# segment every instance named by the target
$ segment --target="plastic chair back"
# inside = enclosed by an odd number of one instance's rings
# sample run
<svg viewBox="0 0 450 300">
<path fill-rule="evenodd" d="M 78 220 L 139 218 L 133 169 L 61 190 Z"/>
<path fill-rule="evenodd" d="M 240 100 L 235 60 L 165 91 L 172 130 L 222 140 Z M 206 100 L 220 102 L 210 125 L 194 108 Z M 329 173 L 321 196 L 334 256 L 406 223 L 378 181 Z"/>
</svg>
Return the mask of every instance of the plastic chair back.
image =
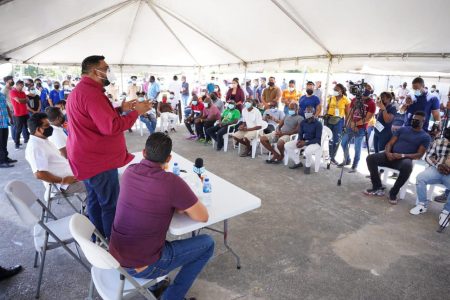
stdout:
<svg viewBox="0 0 450 300">
<path fill-rule="evenodd" d="M 333 134 L 330 128 L 323 126 L 321 141 L 321 145 L 327 144 L 326 145 L 328 148 L 328 144 L 327 141 L 329 141 L 333 138 Z"/>
<path fill-rule="evenodd" d="M 69 225 L 69 229 L 73 237 L 79 245 L 88 261 L 94 266 L 100 269 L 118 269 L 120 266 L 119 262 L 108 252 L 104 249 L 95 243 L 91 241 L 91 237 L 95 230 L 95 226 L 91 223 L 89 219 L 84 216 L 80 214 L 74 214 L 71 218 Z"/>
<path fill-rule="evenodd" d="M 9 182 L 8 182 L 4 189 L 7 198 L 23 222 L 27 225 L 35 225 L 39 220 L 38 216 L 29 208 L 33 205 L 38 198 L 25 183 L 20 181 L 14 180 Z"/>
</svg>

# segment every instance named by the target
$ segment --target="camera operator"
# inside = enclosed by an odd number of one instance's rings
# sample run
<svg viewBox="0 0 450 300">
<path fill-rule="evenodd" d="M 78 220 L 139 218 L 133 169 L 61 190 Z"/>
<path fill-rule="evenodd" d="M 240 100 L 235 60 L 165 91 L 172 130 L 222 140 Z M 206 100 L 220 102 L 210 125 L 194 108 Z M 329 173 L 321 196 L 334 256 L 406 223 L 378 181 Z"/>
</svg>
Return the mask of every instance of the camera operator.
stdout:
<svg viewBox="0 0 450 300">
<path fill-rule="evenodd" d="M 423 124 L 423 129 L 428 132 L 430 116 L 432 115 L 435 122 L 440 122 L 440 105 L 438 98 L 427 91 L 426 92 L 424 81 L 422 78 L 418 77 L 412 81 L 413 92 L 407 95 L 404 105 L 401 107 L 401 111 L 406 113 L 405 126 L 410 126 L 413 115 L 418 111 L 425 111 L 425 120 Z M 440 132 L 441 127 L 440 123 L 438 126 L 434 131 L 429 133 L 432 135 L 436 135 L 437 131 Z"/>
<path fill-rule="evenodd" d="M 375 153 L 383 151 L 386 145 L 392 137 L 392 132 L 391 127 L 395 116 L 397 112 L 396 108 L 391 103 L 393 97 L 391 93 L 387 92 L 382 92 L 376 104 L 379 109 L 377 116 L 375 127 L 374 136 L 374 141 L 373 139 Z"/>
<path fill-rule="evenodd" d="M 352 99 L 350 106 L 350 112 L 353 112 L 348 121 L 346 131 L 342 138 L 341 145 L 344 151 L 344 161 L 337 167 L 343 167 L 351 164 L 351 160 L 349 156 L 349 145 L 350 141 L 354 136 L 355 142 L 355 153 L 353 162 L 350 173 L 356 172 L 357 167 L 360 159 L 362 141 L 365 137 L 366 132 L 369 122 L 375 113 L 376 107 L 375 103 L 370 96 L 373 92 L 373 87 L 369 84 L 365 84 L 364 91 L 360 101 L 356 98 Z"/>
<path fill-rule="evenodd" d="M 418 215 L 426 212 L 428 204 L 427 193 L 427 185 L 439 183 L 445 185 L 448 190 L 450 187 L 450 128 L 445 128 L 443 137 L 435 140 L 432 146 L 428 151 L 425 159 L 429 166 L 429 167 L 420 173 L 418 175 L 416 179 L 417 185 L 416 184 L 417 205 L 409 211 L 413 215 Z M 441 225 L 448 215 L 450 210 L 450 206 L 449 195 L 447 195 L 446 203 L 439 217 L 439 224 Z"/>
<path fill-rule="evenodd" d="M 411 122 L 411 126 L 405 126 L 396 131 L 391 139 L 387 144 L 384 152 L 369 155 L 366 160 L 370 175 L 373 188 L 365 190 L 364 194 L 371 196 L 383 196 L 385 192 L 382 186 L 380 176 L 378 171 L 378 167 L 388 167 L 399 171 L 399 176 L 389 193 L 389 202 L 392 204 L 398 204 L 397 195 L 400 189 L 408 179 L 412 171 L 413 166 L 412 161 L 420 159 L 424 154 L 430 143 L 431 139 L 429 135 L 422 129 L 425 118 L 425 112 L 418 111 L 414 115 Z"/>
</svg>

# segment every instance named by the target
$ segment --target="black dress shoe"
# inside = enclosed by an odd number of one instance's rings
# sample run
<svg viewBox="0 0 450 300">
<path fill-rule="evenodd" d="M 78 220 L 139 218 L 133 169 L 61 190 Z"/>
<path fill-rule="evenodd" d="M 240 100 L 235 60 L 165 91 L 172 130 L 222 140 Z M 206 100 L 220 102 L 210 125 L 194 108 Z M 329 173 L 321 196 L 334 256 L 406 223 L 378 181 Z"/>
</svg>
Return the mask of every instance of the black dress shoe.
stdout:
<svg viewBox="0 0 450 300">
<path fill-rule="evenodd" d="M 22 266 L 21 265 L 17 265 L 15 266 L 10 268 L 6 268 L 0 267 L 0 281 L 11 277 L 17 274 L 22 270 Z"/>
<path fill-rule="evenodd" d="M 18 161 L 19 160 L 10 159 L 12 158 L 7 158 L 6 161 L 8 163 L 17 163 Z"/>
<path fill-rule="evenodd" d="M 7 162 L 3 162 L 5 163 L 0 163 L 0 168 L 10 168 L 15 166 Z"/>
</svg>

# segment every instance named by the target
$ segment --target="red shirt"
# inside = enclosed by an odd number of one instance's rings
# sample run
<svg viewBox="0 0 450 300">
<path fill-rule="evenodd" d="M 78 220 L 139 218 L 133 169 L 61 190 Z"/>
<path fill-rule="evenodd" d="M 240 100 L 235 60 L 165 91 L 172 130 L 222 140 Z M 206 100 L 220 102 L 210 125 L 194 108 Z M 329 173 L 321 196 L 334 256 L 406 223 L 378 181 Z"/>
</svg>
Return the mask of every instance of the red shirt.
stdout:
<svg viewBox="0 0 450 300">
<path fill-rule="evenodd" d="M 198 101 L 196 105 L 191 104 L 191 108 L 195 115 L 198 115 L 203 112 L 204 106 L 203 102 Z"/>
<path fill-rule="evenodd" d="M 21 116 L 28 115 L 27 104 L 25 103 L 20 103 L 13 99 L 15 98 L 24 99 L 28 99 L 26 95 L 23 91 L 18 91 L 18 90 L 14 88 L 15 89 L 10 90 L 10 97 L 13 107 L 14 112 L 14 116 L 18 116 L 17 117 Z"/>
<path fill-rule="evenodd" d="M 367 116 L 367 113 L 370 113 L 374 114 L 376 110 L 376 106 L 375 102 L 371 99 L 368 100 L 364 101 L 363 102 L 363 108 L 362 106 L 364 116 Z M 359 110 L 355 109 L 353 113 L 353 114 L 352 118 L 355 123 L 361 120 L 362 119 L 362 115 L 361 115 Z M 361 129 L 365 128 L 367 129 L 370 119 L 366 117 L 364 121 L 364 125 L 359 125 L 358 128 Z M 351 103 L 350 107 L 352 108 L 356 103 L 356 98 L 351 101 Z"/>
<path fill-rule="evenodd" d="M 67 109 L 69 134 L 67 142 L 67 152 L 70 165 L 74 174 L 77 179 L 82 180 L 88 179 L 102 172 L 124 166 L 132 160 L 134 156 L 127 152 L 125 138 L 123 132 L 132 127 L 138 117 L 138 113 L 134 110 L 125 116 L 121 116 L 113 107 L 111 103 L 105 95 L 103 86 L 86 76 L 83 76 L 81 80 L 68 96 L 66 109 Z"/>
<path fill-rule="evenodd" d="M 121 177 L 121 184 L 119 198 L 117 204 L 114 222 L 112 227 L 109 248 L 110 253 L 118 260 L 121 266 L 135 268 L 146 266 L 154 263 L 160 259 L 172 217 L 176 209 L 185 210 L 196 204 L 198 200 L 196 196 L 182 178 L 170 172 L 164 171 L 158 163 L 143 159 L 140 163 L 129 166 Z"/>
</svg>

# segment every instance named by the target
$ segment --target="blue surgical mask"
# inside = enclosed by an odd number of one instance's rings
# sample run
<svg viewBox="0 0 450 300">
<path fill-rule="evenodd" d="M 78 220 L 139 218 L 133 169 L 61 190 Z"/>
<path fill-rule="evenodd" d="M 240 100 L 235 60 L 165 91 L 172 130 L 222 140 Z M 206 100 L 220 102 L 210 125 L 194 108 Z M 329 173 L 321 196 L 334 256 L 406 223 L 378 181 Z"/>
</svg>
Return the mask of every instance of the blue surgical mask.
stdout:
<svg viewBox="0 0 450 300">
<path fill-rule="evenodd" d="M 314 114 L 311 112 L 305 112 L 305 118 L 308 119 L 312 118 Z"/>
<path fill-rule="evenodd" d="M 288 114 L 291 116 L 295 115 L 296 114 L 295 110 L 288 110 Z"/>
<path fill-rule="evenodd" d="M 414 94 L 417 98 L 418 97 L 422 95 L 422 92 L 419 88 L 418 90 L 414 90 Z"/>
<path fill-rule="evenodd" d="M 253 106 L 252 103 L 248 102 L 245 102 L 245 107 L 248 109 L 252 107 Z"/>
<path fill-rule="evenodd" d="M 140 97 L 139 96 L 138 101 L 141 102 L 145 101 L 145 98 L 144 97 Z"/>
<path fill-rule="evenodd" d="M 271 108 L 271 112 L 273 113 L 277 112 L 277 108 Z"/>
<path fill-rule="evenodd" d="M 197 105 L 198 102 L 196 101 L 192 101 L 192 105 Z"/>
<path fill-rule="evenodd" d="M 234 109 L 235 105 L 233 104 L 228 104 L 228 108 L 230 109 Z"/>
<path fill-rule="evenodd" d="M 209 107 L 209 103 L 204 103 L 204 107 L 207 108 Z"/>
</svg>

